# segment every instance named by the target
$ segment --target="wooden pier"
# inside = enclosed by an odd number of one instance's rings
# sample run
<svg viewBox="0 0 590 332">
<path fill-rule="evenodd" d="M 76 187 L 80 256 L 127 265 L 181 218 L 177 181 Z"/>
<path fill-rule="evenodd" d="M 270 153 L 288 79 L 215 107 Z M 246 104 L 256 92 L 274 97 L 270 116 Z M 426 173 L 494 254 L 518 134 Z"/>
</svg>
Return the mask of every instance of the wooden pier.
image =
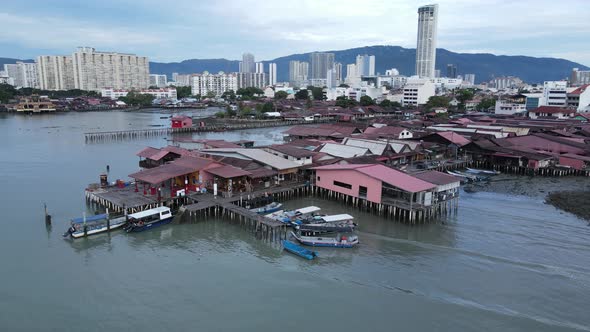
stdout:
<svg viewBox="0 0 590 332">
<path fill-rule="evenodd" d="M 307 121 L 302 120 L 292 121 L 254 121 L 226 124 L 208 124 L 204 126 L 196 126 L 185 128 L 176 128 L 164 127 L 144 129 L 101 132 L 94 132 L 84 133 L 86 143 L 95 143 L 105 141 L 119 140 L 138 139 L 149 137 L 156 137 L 169 135 L 193 133 L 208 132 L 218 132 L 240 130 L 262 128 L 286 126 L 299 125 L 308 125 L 324 123 L 330 123 L 335 121 L 329 119 L 317 119 L 319 120 Z"/>
</svg>

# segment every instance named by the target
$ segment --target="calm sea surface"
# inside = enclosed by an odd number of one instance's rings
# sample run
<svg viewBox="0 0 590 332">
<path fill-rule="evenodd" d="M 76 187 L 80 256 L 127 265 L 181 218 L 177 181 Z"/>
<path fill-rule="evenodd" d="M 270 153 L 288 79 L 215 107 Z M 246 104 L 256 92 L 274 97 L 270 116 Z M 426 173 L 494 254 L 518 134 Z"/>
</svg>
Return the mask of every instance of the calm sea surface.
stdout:
<svg viewBox="0 0 590 332">
<path fill-rule="evenodd" d="M 319 249 L 320 259 L 310 262 L 281 251 L 280 247 L 259 241 L 236 224 L 214 219 L 191 224 L 169 225 L 147 232 L 132 234 L 117 232 L 74 241 L 62 239 L 69 218 L 80 216 L 85 209 L 84 188 L 110 165 L 110 180 L 123 179 L 138 168 L 136 152 L 148 145 L 158 147 L 166 145 L 164 138 L 85 144 L 83 132 L 146 128 L 169 124 L 160 112 L 108 112 L 25 116 L 0 113 L 0 265 L 0 331 L 277 331 L 327 330 L 334 331 L 590 331 L 590 229 L 585 222 L 542 203 L 542 199 L 486 193 L 462 193 L 459 213 L 444 222 L 413 228 L 354 210 L 337 202 L 309 199 L 286 202 L 288 208 L 316 204 L 328 213 L 350 212 L 360 224 L 360 245 L 352 250 Z M 234 140 L 251 139 L 262 145 L 282 140 L 281 128 L 205 134 L 200 137 Z M 53 227 L 46 228 L 43 221 L 43 202 L 53 216 Z M 208 116 L 212 111 L 193 111 Z"/>
</svg>

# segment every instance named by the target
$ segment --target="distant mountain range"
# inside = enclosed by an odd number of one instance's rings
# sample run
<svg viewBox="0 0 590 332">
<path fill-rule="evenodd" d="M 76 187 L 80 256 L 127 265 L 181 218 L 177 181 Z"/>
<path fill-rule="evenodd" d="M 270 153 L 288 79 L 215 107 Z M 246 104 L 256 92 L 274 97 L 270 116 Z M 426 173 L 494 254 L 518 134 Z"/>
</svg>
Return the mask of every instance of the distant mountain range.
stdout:
<svg viewBox="0 0 590 332">
<path fill-rule="evenodd" d="M 453 64 L 457 66 L 457 73 L 461 75 L 470 74 L 475 74 L 477 83 L 488 81 L 494 77 L 505 76 L 517 76 L 529 83 L 540 83 L 547 80 L 558 80 L 568 78 L 573 67 L 588 70 L 587 66 L 563 59 L 551 58 L 540 58 L 524 56 L 500 56 L 489 54 L 456 53 L 443 49 L 437 49 L 436 68 L 441 70 L 441 75 L 445 77 L 447 64 Z M 364 47 L 335 51 L 327 51 L 335 53 L 335 60 L 342 63 L 345 71 L 346 64 L 355 63 L 357 54 L 363 54 L 376 55 L 376 72 L 384 74 L 386 69 L 397 68 L 402 75 L 413 76 L 415 69 L 415 49 L 404 48 L 397 46 L 368 46 Z M 180 62 L 166 63 L 150 62 L 150 72 L 156 74 L 167 74 L 170 78 L 173 72 L 184 73 L 200 73 L 204 71 L 216 73 L 220 71 L 229 72 L 238 71 L 240 61 L 223 59 L 192 59 Z M 263 62 L 267 64 L 273 62 L 277 63 L 277 81 L 288 81 L 289 60 L 309 61 L 310 53 L 290 55 Z M 33 60 L 23 60 L 7 58 L 0 58 L 0 70 L 5 63 L 14 63 L 18 61 L 33 62 Z M 265 66 L 265 72 L 269 68 Z"/>
<path fill-rule="evenodd" d="M 484 54 L 457 53 L 442 49 L 437 49 L 436 68 L 441 70 L 441 75 L 445 77 L 447 64 L 455 64 L 459 75 L 474 74 L 478 83 L 488 81 L 494 77 L 505 76 L 517 76 L 529 83 L 540 83 L 547 80 L 557 80 L 569 77 L 572 68 L 588 69 L 588 67 L 568 60 L 553 58 L 540 58 L 524 56 L 499 56 L 491 54 Z M 335 53 L 335 60 L 342 63 L 345 71 L 346 64 L 355 63 L 357 54 L 364 54 L 375 55 L 376 61 L 376 72 L 384 74 L 387 69 L 397 68 L 402 75 L 412 76 L 415 71 L 415 64 L 416 50 L 394 46 L 370 46 L 336 51 L 326 51 Z M 150 62 L 150 73 L 165 74 L 171 76 L 172 72 L 185 73 L 199 73 L 205 70 L 215 73 L 219 71 L 231 72 L 238 70 L 239 61 L 222 59 L 193 59 L 175 63 L 166 63 Z M 264 61 L 265 64 L 271 62 L 277 63 L 277 81 L 288 81 L 289 60 L 309 61 L 310 53 L 289 55 L 269 61 Z M 268 67 L 264 66 L 266 72 Z"/>
</svg>

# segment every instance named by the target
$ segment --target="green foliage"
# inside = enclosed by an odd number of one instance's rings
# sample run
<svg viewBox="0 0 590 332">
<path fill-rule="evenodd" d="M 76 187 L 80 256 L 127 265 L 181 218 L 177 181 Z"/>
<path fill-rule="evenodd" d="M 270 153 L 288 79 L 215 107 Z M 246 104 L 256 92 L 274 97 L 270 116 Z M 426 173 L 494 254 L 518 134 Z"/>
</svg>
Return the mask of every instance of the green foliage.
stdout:
<svg viewBox="0 0 590 332">
<path fill-rule="evenodd" d="M 450 99 L 448 97 L 444 96 L 431 96 L 425 106 L 427 110 L 429 110 L 436 107 L 443 107 L 448 108 L 449 106 Z"/>
<path fill-rule="evenodd" d="M 240 114 L 239 112 L 240 117 L 246 117 L 252 115 L 253 115 L 253 111 L 251 107 L 247 106 L 240 108 Z"/>
<path fill-rule="evenodd" d="M 306 90 L 311 91 L 313 99 L 316 100 L 323 100 L 324 98 L 323 92 L 323 88 L 319 87 L 308 86 Z"/>
<path fill-rule="evenodd" d="M 130 91 L 127 95 L 126 97 L 121 97 L 118 99 L 124 102 L 128 105 L 141 106 L 149 106 L 151 105 L 154 98 L 154 96 L 148 94 L 144 94 L 138 93 L 134 91 Z"/>
<path fill-rule="evenodd" d="M 288 97 L 288 93 L 285 91 L 278 91 L 277 93 L 276 91 L 274 98 L 278 100 L 285 99 Z"/>
<path fill-rule="evenodd" d="M 5 103 L 6 103 L 11 99 L 17 94 L 17 90 L 11 85 L 7 84 L 0 84 L 0 102 Z"/>
<path fill-rule="evenodd" d="M 267 102 L 263 105 L 262 110 L 263 113 L 272 112 L 274 111 L 274 106 L 272 102 Z"/>
<path fill-rule="evenodd" d="M 366 96 L 361 96 L 360 101 L 360 105 L 363 106 L 367 106 L 374 105 L 375 103 L 375 101 L 371 97 L 364 95 Z"/>
<path fill-rule="evenodd" d="M 236 91 L 236 95 L 240 95 L 242 100 L 250 100 L 257 99 L 260 94 L 261 96 L 264 92 L 260 89 L 255 87 L 248 87 L 246 88 L 241 88 Z"/>
<path fill-rule="evenodd" d="M 309 98 L 309 91 L 305 89 L 301 89 L 295 94 L 295 98 L 298 100 L 308 100 Z"/>
<path fill-rule="evenodd" d="M 484 98 L 476 107 L 477 110 L 487 110 L 490 108 L 495 107 L 496 101 L 495 99 L 491 98 Z"/>
<path fill-rule="evenodd" d="M 230 90 L 225 92 L 220 96 L 225 100 L 234 101 L 236 99 L 236 95 L 234 91 L 232 90 Z"/>
<path fill-rule="evenodd" d="M 231 106 L 228 105 L 226 108 L 226 110 L 225 114 L 229 117 L 235 117 L 236 115 L 236 111 L 233 110 Z"/>
<path fill-rule="evenodd" d="M 357 105 L 356 101 L 344 96 L 340 96 L 342 97 L 337 97 L 335 105 L 340 107 L 345 108 L 351 107 Z"/>
<path fill-rule="evenodd" d="M 218 118 L 223 118 L 227 115 L 226 114 L 225 112 L 220 112 L 222 111 L 215 113 L 215 116 Z"/>
<path fill-rule="evenodd" d="M 206 95 L 206 99 L 207 98 L 211 99 L 216 97 L 216 96 L 215 92 L 211 91 L 208 91 Z"/>
<path fill-rule="evenodd" d="M 464 104 L 467 100 L 471 100 L 474 96 L 474 91 L 470 89 L 461 89 L 456 92 L 456 99 L 462 104 Z"/>
<path fill-rule="evenodd" d="M 344 83 L 343 83 L 339 85 L 339 87 L 344 88 L 349 88 L 350 86 Z"/>
<path fill-rule="evenodd" d="M 378 105 L 384 108 L 394 108 L 394 107 L 398 108 L 402 106 L 399 102 L 391 102 L 390 100 L 386 99 L 385 99 Z"/>
<path fill-rule="evenodd" d="M 40 89 L 27 88 L 15 89 L 12 85 L 4 84 L 0 84 L 0 102 L 6 103 L 9 100 L 21 96 L 29 96 L 34 94 L 39 95 L 47 96 L 50 98 L 54 99 L 70 97 L 79 97 L 83 96 L 92 97 L 100 97 L 99 93 L 94 91 L 87 91 L 76 89 L 59 91 L 39 90 Z"/>
<path fill-rule="evenodd" d="M 191 87 L 189 86 L 185 86 L 187 87 L 176 87 L 177 94 L 177 98 L 180 99 L 190 97 L 192 92 L 191 91 Z"/>
</svg>

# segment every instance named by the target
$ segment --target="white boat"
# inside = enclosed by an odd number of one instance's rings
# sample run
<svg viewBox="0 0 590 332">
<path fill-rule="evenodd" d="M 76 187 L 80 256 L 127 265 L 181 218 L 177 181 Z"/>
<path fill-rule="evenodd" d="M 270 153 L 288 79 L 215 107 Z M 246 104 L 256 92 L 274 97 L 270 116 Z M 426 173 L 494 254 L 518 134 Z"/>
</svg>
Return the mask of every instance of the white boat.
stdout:
<svg viewBox="0 0 590 332">
<path fill-rule="evenodd" d="M 108 213 L 106 214 L 100 214 L 87 217 L 85 216 L 71 219 L 71 227 L 64 233 L 64 237 L 70 236 L 73 238 L 79 238 L 101 233 L 120 228 L 126 224 L 126 216 L 111 219 Z"/>
<path fill-rule="evenodd" d="M 311 216 L 305 219 L 298 219 L 292 222 L 293 224 L 298 225 L 315 225 L 328 224 L 341 225 L 356 226 L 353 221 L 354 217 L 348 214 L 338 214 L 336 215 L 321 215 Z"/>
<path fill-rule="evenodd" d="M 285 211 L 281 210 L 266 216 L 266 217 L 285 223 L 290 224 L 294 221 L 298 219 L 304 219 L 309 217 L 321 210 L 319 207 L 314 206 L 306 207 L 294 210 L 289 211 Z"/>
<path fill-rule="evenodd" d="M 501 172 L 493 170 L 484 170 L 480 169 L 466 168 L 468 172 L 473 173 L 480 174 L 493 175 L 497 175 L 501 173 Z"/>
<path fill-rule="evenodd" d="M 143 211 L 129 215 L 129 224 L 126 228 L 126 232 L 140 232 L 146 230 L 169 223 L 173 220 L 173 216 L 169 207 L 161 206 L 155 208 Z"/>
<path fill-rule="evenodd" d="M 359 243 L 358 237 L 355 235 L 346 235 L 338 234 L 333 237 L 327 236 L 307 236 L 300 233 L 302 232 L 291 232 L 291 235 L 298 241 L 302 244 L 311 246 L 320 247 L 350 248 Z"/>
<path fill-rule="evenodd" d="M 264 215 L 279 211 L 282 207 L 282 203 L 274 202 L 271 203 L 262 207 L 258 208 L 251 209 L 251 211 L 260 214 Z"/>
</svg>

